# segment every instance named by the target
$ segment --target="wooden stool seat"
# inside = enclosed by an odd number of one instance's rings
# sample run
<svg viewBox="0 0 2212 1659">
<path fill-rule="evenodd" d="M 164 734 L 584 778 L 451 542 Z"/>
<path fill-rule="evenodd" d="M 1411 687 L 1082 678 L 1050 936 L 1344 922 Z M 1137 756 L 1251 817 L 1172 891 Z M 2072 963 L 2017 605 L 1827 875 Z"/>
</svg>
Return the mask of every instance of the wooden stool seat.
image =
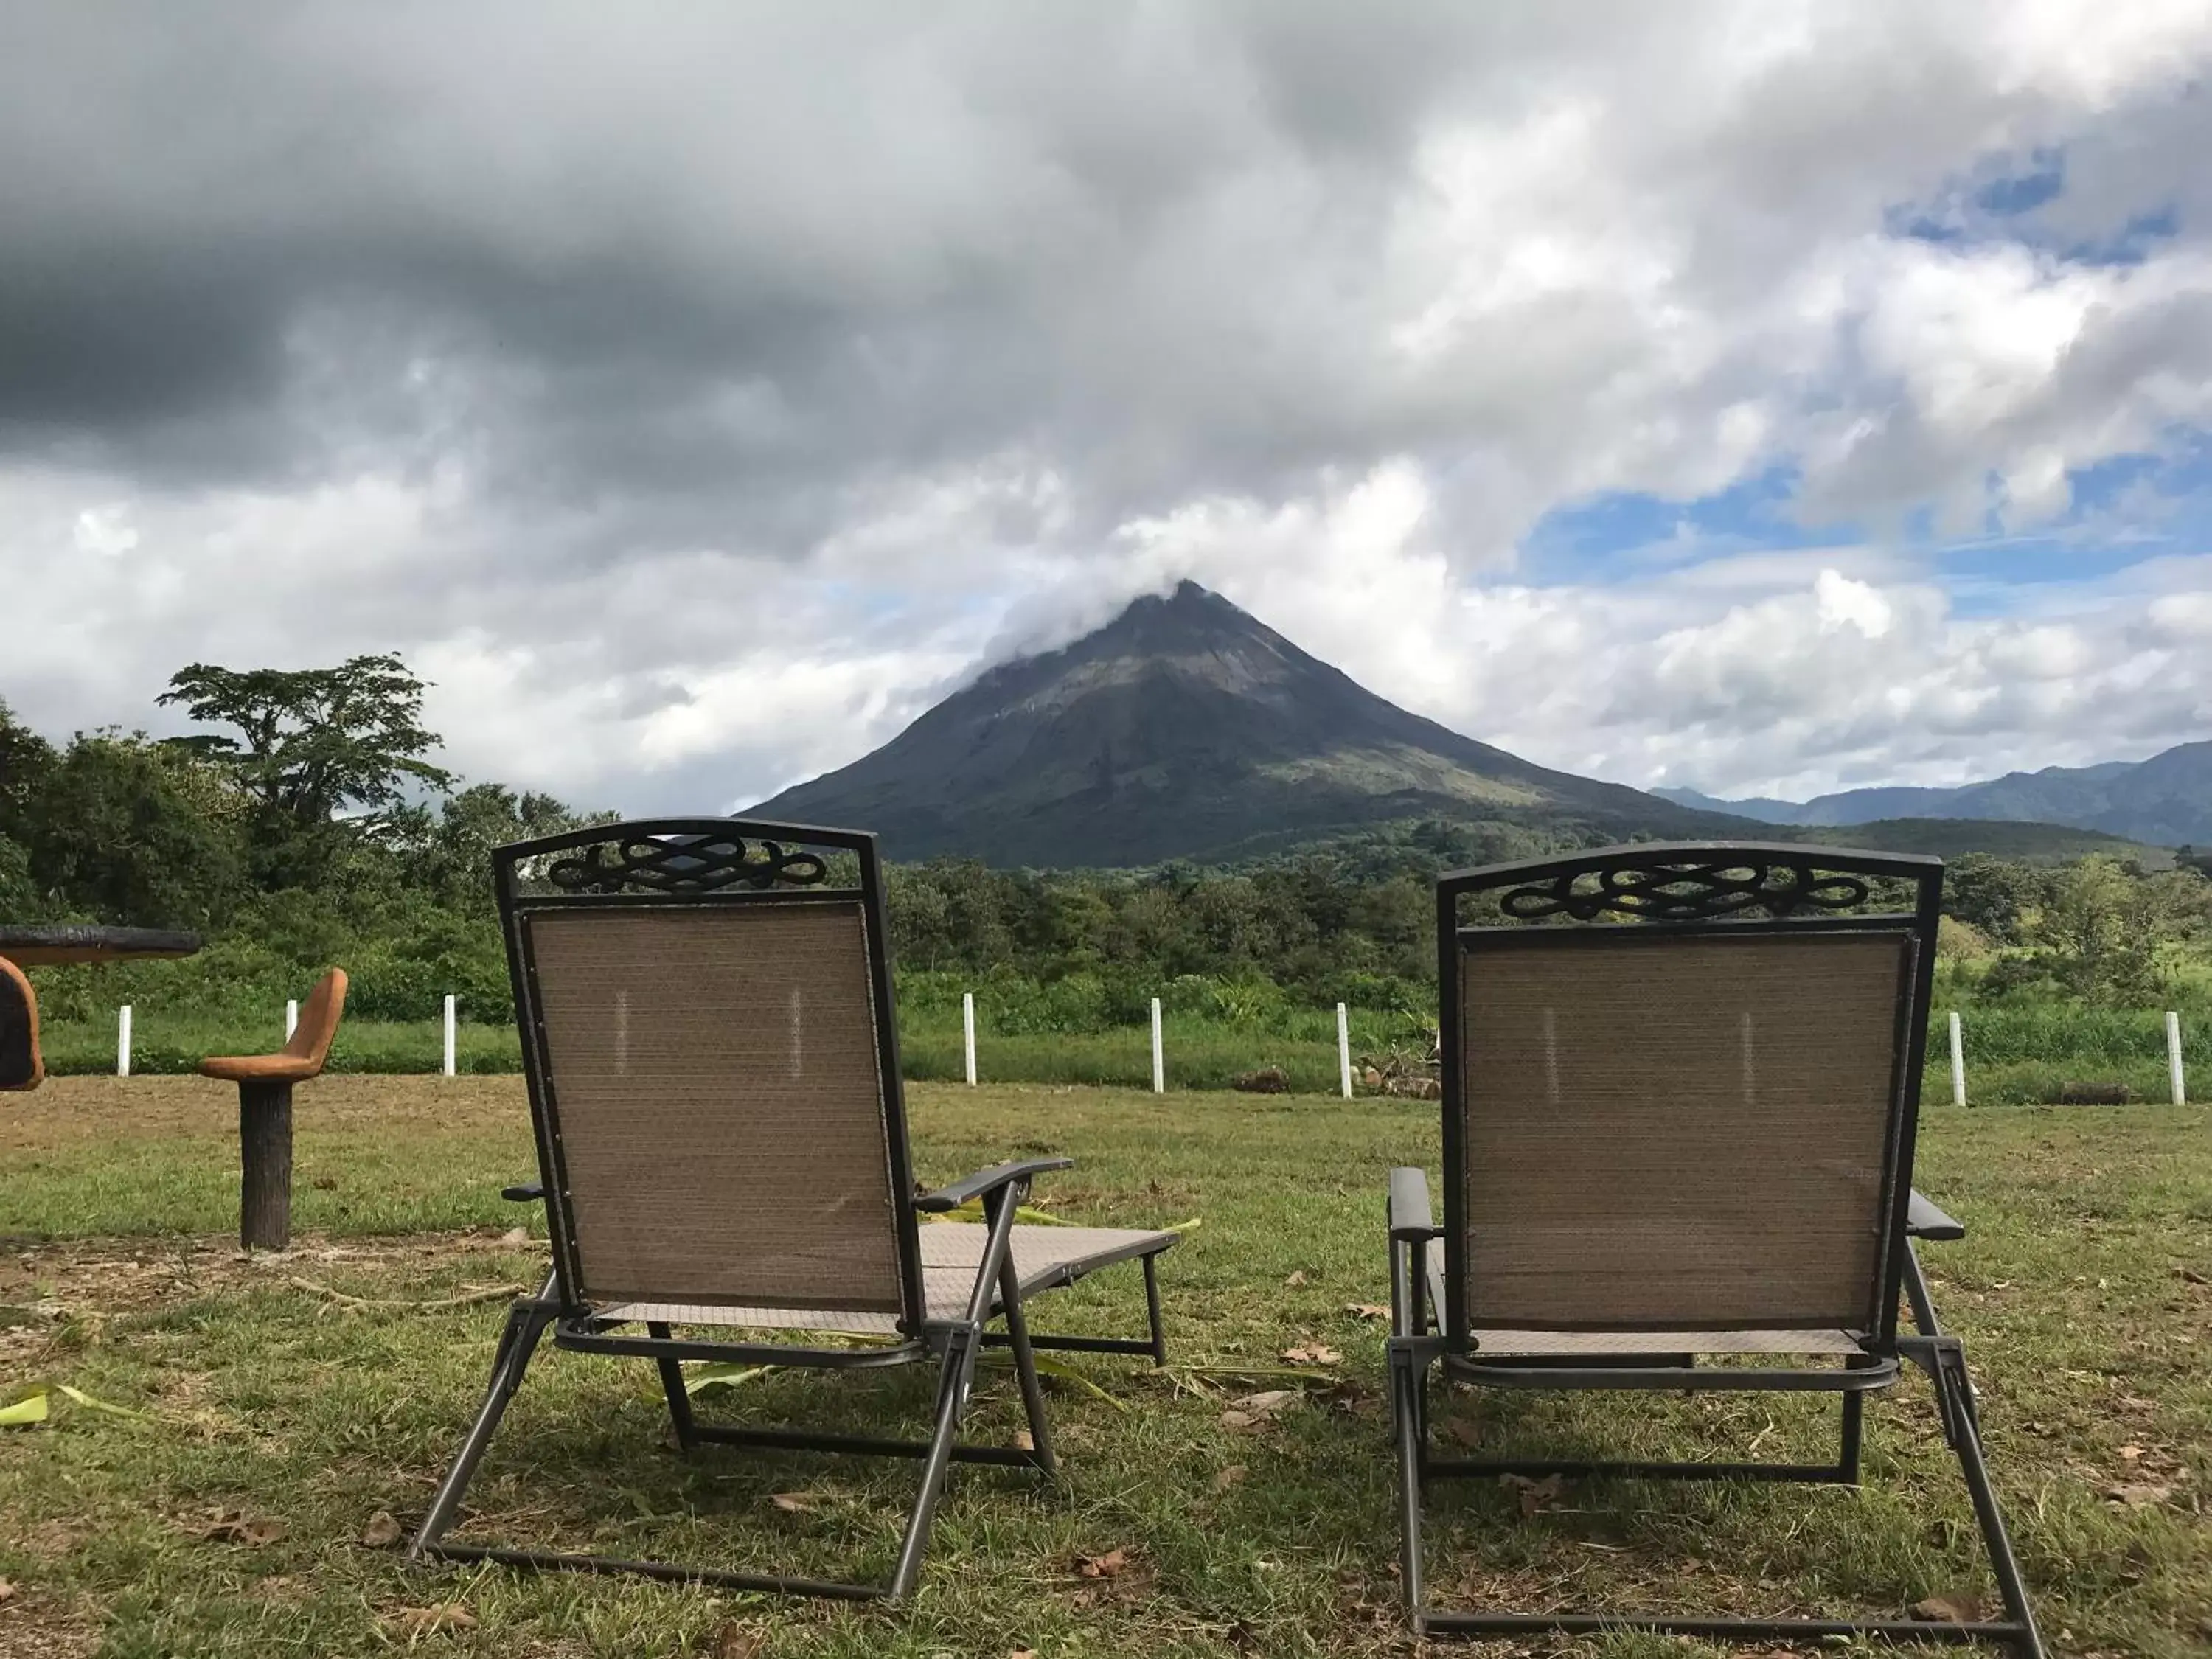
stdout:
<svg viewBox="0 0 2212 1659">
<path fill-rule="evenodd" d="M 313 991 L 284 1048 L 272 1054 L 205 1057 L 197 1068 L 202 1075 L 237 1083 L 240 1091 L 242 1183 L 240 1237 L 246 1249 L 282 1249 L 288 1247 L 292 1153 L 291 1094 L 293 1085 L 320 1074 L 343 1013 L 349 980 L 342 969 L 332 969 Z"/>
<path fill-rule="evenodd" d="M 27 1091 L 37 1088 L 44 1077 L 40 1046 L 37 998 L 27 977 L 12 961 L 0 956 L 0 1091 Z"/>
</svg>

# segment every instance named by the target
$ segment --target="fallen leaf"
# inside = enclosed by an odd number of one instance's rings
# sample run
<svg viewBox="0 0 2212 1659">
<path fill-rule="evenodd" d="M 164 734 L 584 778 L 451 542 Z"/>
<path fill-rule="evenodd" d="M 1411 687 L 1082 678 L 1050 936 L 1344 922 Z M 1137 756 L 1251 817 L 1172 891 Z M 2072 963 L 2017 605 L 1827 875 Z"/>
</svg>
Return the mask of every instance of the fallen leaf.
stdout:
<svg viewBox="0 0 2212 1659">
<path fill-rule="evenodd" d="M 1012 1436 L 1012 1444 L 1016 1449 L 1025 1451 L 1035 1451 L 1034 1437 L 1029 1430 L 1017 1430 Z"/>
<path fill-rule="evenodd" d="M 1301 1398 L 1301 1391 L 1297 1389 L 1274 1389 L 1258 1392 L 1235 1399 L 1231 1403 L 1235 1407 L 1259 1414 L 1271 1414 Z"/>
<path fill-rule="evenodd" d="M 16 1588 L 11 1581 L 0 1577 L 0 1603 L 4 1603 L 13 1598 L 16 1593 Z"/>
<path fill-rule="evenodd" d="M 1344 1311 L 1355 1317 L 1365 1321 L 1375 1321 L 1390 1317 L 1391 1310 L 1387 1305 L 1375 1304 L 1350 1304 L 1345 1305 Z"/>
<path fill-rule="evenodd" d="M 2118 1447 L 2118 1455 L 2123 1461 L 2132 1462 L 2137 1461 L 2142 1456 L 2143 1449 L 2139 1444 L 2130 1443 Z"/>
<path fill-rule="evenodd" d="M 2123 1483 L 2106 1488 L 2103 1495 L 2107 1501 L 2125 1507 L 2145 1507 L 2162 1503 L 2171 1495 L 2172 1489 L 2169 1486 L 2147 1483 Z"/>
<path fill-rule="evenodd" d="M 1307 1281 L 1306 1274 L 1301 1270 L 1294 1270 L 1284 1281 L 1285 1285 L 1293 1287 L 1304 1285 Z"/>
<path fill-rule="evenodd" d="M 1287 1348 L 1279 1356 L 1285 1363 L 1292 1364 L 1333 1364 L 1340 1363 L 1342 1357 L 1340 1352 L 1318 1342 Z"/>
<path fill-rule="evenodd" d="M 264 1517 L 252 1516 L 240 1509 L 219 1509 L 210 1511 L 207 1520 L 185 1526 L 185 1530 L 191 1535 L 208 1540 L 263 1547 L 283 1536 L 285 1529 L 283 1522 Z"/>
<path fill-rule="evenodd" d="M 531 1241 L 529 1231 L 526 1226 L 517 1226 L 501 1234 L 498 1241 L 502 1245 L 515 1246 L 527 1245 Z"/>
<path fill-rule="evenodd" d="M 1007 1659 L 1039 1659 L 1035 1650 L 1024 1648 L 1011 1650 Z"/>
<path fill-rule="evenodd" d="M 762 1650 L 762 1638 L 757 1632 L 733 1621 L 723 1623 L 716 1632 L 710 1651 L 713 1659 L 753 1659 Z"/>
<path fill-rule="evenodd" d="M 1500 1484 L 1516 1493 L 1523 1518 L 1531 1517 L 1540 1513 L 1559 1507 L 1558 1501 L 1564 1490 L 1564 1477 L 1555 1473 L 1539 1480 L 1507 1473 L 1499 1477 Z"/>
<path fill-rule="evenodd" d="M 393 1633 L 412 1639 L 439 1632 L 464 1631 L 476 1628 L 478 1621 L 473 1613 L 459 1604 L 442 1604 L 430 1607 L 404 1607 L 386 1616 L 381 1622 Z"/>
<path fill-rule="evenodd" d="M 47 1421 L 50 1414 L 48 1393 L 42 1389 L 0 1409 L 0 1426 L 27 1426 Z"/>
<path fill-rule="evenodd" d="M 1264 1419 L 1255 1414 L 1231 1407 L 1222 1413 L 1219 1420 L 1223 1426 L 1234 1430 L 1244 1430 L 1253 1426 Z"/>
<path fill-rule="evenodd" d="M 1979 1593 L 1970 1590 L 1959 1590 L 1932 1595 L 1913 1604 L 1911 1612 L 1917 1619 L 1962 1624 L 1978 1622 L 1984 1617 Z"/>
<path fill-rule="evenodd" d="M 1105 1579 L 1117 1577 L 1125 1571 L 1129 1562 L 1128 1552 L 1124 1548 L 1118 1547 L 1097 1557 L 1078 1556 L 1076 1562 L 1076 1572 L 1079 1577 L 1090 1579 Z"/>
<path fill-rule="evenodd" d="M 811 1513 L 816 1506 L 814 1495 L 800 1492 L 779 1492 L 771 1495 L 770 1501 L 777 1510 L 788 1513 Z"/>
<path fill-rule="evenodd" d="M 2177 1276 L 2187 1283 L 2202 1285 L 2212 1282 L 2206 1275 L 2188 1267 L 2177 1267 L 2174 1271 Z"/>
<path fill-rule="evenodd" d="M 402 1530 L 395 1517 L 389 1511 L 380 1510 L 371 1514 L 360 1535 L 359 1541 L 363 1547 L 372 1548 L 386 1548 L 397 1543 L 402 1535 Z"/>
<path fill-rule="evenodd" d="M 1470 1448 L 1479 1445 L 1482 1439 L 1482 1432 L 1478 1424 L 1464 1419 L 1452 1419 L 1443 1425 L 1443 1431 L 1449 1437 L 1461 1444 Z"/>
<path fill-rule="evenodd" d="M 1236 1464 L 1224 1467 L 1218 1472 L 1212 1481 L 1213 1489 L 1217 1492 L 1227 1491 L 1240 1484 L 1247 1474 L 1246 1465 Z"/>
<path fill-rule="evenodd" d="M 317 1190 L 331 1191 L 336 1189 L 338 1183 L 334 1177 L 325 1176 L 314 1178 L 310 1184 Z"/>
</svg>

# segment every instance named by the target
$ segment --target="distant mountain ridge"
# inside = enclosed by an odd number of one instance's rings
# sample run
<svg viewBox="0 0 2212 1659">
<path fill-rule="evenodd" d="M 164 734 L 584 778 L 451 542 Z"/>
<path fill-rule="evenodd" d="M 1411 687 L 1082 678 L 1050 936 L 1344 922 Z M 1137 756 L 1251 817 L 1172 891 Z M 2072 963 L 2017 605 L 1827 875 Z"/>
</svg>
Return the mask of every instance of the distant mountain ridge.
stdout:
<svg viewBox="0 0 2212 1659">
<path fill-rule="evenodd" d="M 1686 808 L 1741 815 L 1771 823 L 1808 826 L 1844 825 L 1899 818 L 1972 820 L 2058 824 L 2160 846 L 2212 845 L 2212 739 L 2180 744 L 2142 760 L 2021 772 L 1949 788 L 1878 787 L 1828 793 L 1801 804 L 1761 797 L 1729 800 L 1685 788 L 1662 787 L 1652 792 Z"/>
<path fill-rule="evenodd" d="M 1000 664 L 921 716 L 890 743 L 848 766 L 783 792 L 754 809 L 765 817 L 872 827 L 896 859 L 967 854 L 999 865 L 1122 866 L 1225 855 L 1249 845 L 1423 817 L 1692 838 L 1745 834 L 1746 821 L 1665 802 L 1645 793 L 1544 768 L 1395 707 L 1217 595 L 1187 581 L 1169 595 L 1140 597 L 1109 624 L 1059 650 Z"/>
</svg>

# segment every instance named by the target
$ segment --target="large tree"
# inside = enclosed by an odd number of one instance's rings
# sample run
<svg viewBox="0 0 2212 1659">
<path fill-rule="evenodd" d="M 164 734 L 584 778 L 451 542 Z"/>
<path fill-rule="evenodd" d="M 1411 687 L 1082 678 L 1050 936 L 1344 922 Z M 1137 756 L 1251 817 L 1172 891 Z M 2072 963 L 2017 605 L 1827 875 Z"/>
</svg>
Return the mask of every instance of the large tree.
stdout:
<svg viewBox="0 0 2212 1659">
<path fill-rule="evenodd" d="M 402 802 L 411 785 L 446 789 L 453 776 L 428 759 L 441 740 L 421 723 L 423 684 L 393 654 L 359 655 L 330 669 L 239 671 L 198 662 L 174 674 L 159 702 L 182 705 L 195 720 L 234 727 L 237 733 L 200 733 L 176 740 L 227 768 L 258 808 L 255 848 L 262 878 L 277 886 L 310 883 L 323 876 L 337 848 L 333 823 L 350 809 L 365 809 L 368 818 Z"/>
</svg>

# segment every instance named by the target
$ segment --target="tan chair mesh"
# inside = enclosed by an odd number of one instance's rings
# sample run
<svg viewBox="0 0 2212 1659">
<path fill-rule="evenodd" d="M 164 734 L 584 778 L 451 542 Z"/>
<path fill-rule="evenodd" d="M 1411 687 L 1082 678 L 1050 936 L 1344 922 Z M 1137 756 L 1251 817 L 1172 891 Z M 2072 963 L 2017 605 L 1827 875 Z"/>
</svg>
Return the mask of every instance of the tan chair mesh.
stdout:
<svg viewBox="0 0 2212 1659">
<path fill-rule="evenodd" d="M 1485 944 L 1462 949 L 1468 1316 L 1470 1326 L 1685 1334 L 1766 1329 L 1867 1330 L 1873 1322 L 1900 999 L 1910 995 L 1911 935 L 1871 932 L 1663 939 L 1624 936 L 1563 945 Z"/>
<path fill-rule="evenodd" d="M 857 900 L 538 910 L 525 918 L 526 945 L 535 971 L 585 1300 L 854 1310 L 896 1317 L 902 1306 L 884 1103 L 863 915 Z"/>
<path fill-rule="evenodd" d="M 1068 1283 L 1100 1267 L 1169 1246 L 1177 1240 L 1175 1232 L 1054 1226 L 1016 1226 L 1009 1243 L 1023 1297 Z M 630 1321 L 889 1335 L 896 1331 L 896 1316 L 823 1309 L 789 1309 L 635 1302 L 602 1308 L 605 1317 Z M 957 1223 L 925 1224 L 919 1230 L 927 1316 L 934 1321 L 965 1318 L 988 1235 L 985 1225 Z M 989 1306 L 997 1310 L 1000 1302 L 994 1285 Z"/>
</svg>

